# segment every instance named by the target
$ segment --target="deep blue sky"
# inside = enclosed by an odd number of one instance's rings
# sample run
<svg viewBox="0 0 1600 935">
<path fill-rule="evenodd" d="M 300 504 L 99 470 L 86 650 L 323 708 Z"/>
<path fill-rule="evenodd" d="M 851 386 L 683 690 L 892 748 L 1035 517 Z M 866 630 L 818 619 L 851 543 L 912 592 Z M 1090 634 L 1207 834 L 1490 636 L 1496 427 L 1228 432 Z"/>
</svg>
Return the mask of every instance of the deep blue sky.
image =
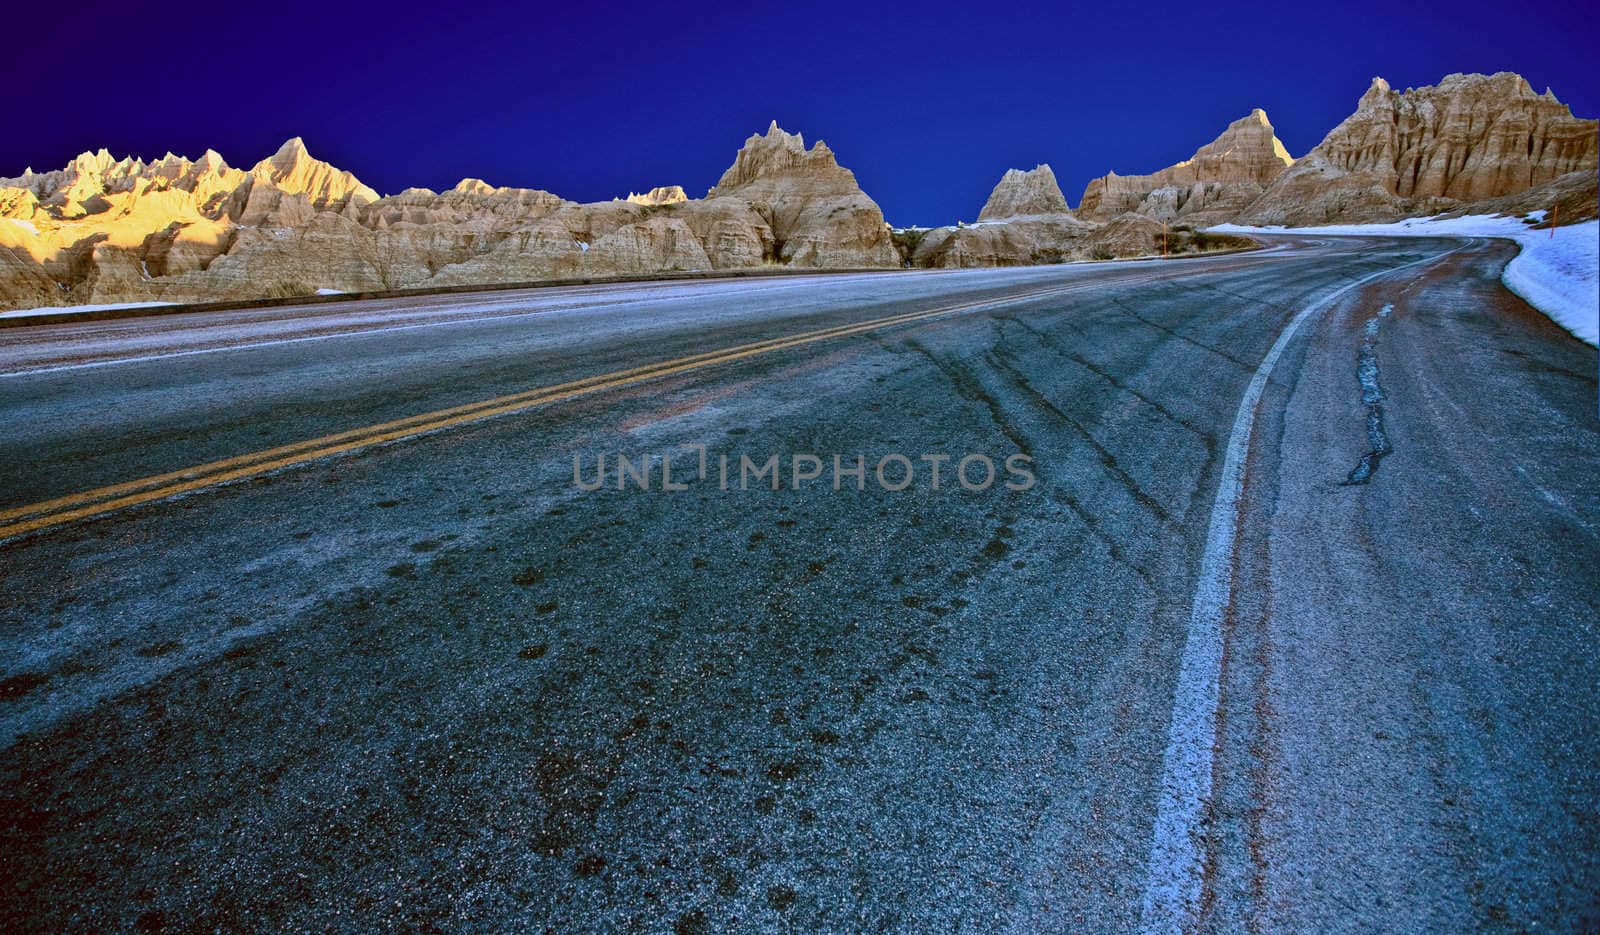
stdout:
<svg viewBox="0 0 1600 935">
<path fill-rule="evenodd" d="M 233 165 L 248 166 L 299 134 L 311 150 L 388 194 L 410 185 L 445 189 L 466 175 L 592 201 L 673 182 L 700 196 L 730 162 L 742 139 L 776 119 L 786 128 L 826 140 L 896 224 L 972 220 L 1003 169 L 1050 162 L 1074 206 L 1087 179 L 1107 171 L 1148 172 L 1187 156 L 1252 106 L 1265 108 L 1292 153 L 1300 156 L 1350 111 L 1374 74 L 1398 87 L 1429 84 L 1451 71 L 1519 70 L 1541 91 L 1547 84 L 1582 117 L 1600 114 L 1586 3 L 1336 3 L 1314 2 L 1015 4 L 989 2 L 804 5 L 728 10 L 696 5 L 605 3 L 519 4 L 490 0 L 475 4 L 211 4 L 174 7 L 77 3 L 69 14 L 38 4 L 10 13 L 7 61 L 16 120 L 0 145 L 0 175 L 61 166 L 77 151 L 101 147 L 147 157 L 217 148 Z"/>
</svg>

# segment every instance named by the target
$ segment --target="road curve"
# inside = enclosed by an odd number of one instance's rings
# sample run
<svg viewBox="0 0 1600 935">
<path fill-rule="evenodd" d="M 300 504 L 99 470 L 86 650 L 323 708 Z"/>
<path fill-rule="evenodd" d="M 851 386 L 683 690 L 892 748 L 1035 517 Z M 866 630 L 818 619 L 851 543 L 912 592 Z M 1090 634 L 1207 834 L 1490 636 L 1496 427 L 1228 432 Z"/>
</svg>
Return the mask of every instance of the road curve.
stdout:
<svg viewBox="0 0 1600 935">
<path fill-rule="evenodd" d="M 426 929 L 1286 931 L 1577 930 L 1600 923 L 1600 720 L 1594 647 L 1600 531 L 1595 355 L 1499 286 L 1512 246 L 1491 241 L 1284 238 L 1269 251 L 1197 260 L 571 288 L 132 319 L 0 330 L 0 779 L 0 895 L 21 929 Z M 722 486 L 685 445 L 718 455 L 877 462 L 887 455 L 1027 455 L 1037 482 L 1029 488 L 828 483 Z M 674 474 L 686 489 L 578 488 L 573 465 L 618 452 Z"/>
</svg>

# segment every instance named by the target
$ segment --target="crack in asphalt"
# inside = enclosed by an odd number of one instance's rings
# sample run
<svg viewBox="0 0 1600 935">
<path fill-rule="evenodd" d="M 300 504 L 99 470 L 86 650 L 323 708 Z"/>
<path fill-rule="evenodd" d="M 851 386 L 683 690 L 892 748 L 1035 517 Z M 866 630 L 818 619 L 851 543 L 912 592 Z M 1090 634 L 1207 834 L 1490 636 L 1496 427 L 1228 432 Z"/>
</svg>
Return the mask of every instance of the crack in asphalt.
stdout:
<svg viewBox="0 0 1600 935">
<path fill-rule="evenodd" d="M 1063 410 L 1054 402 L 1032 385 L 1025 376 L 1014 364 L 1015 358 L 997 345 L 995 349 L 986 353 L 986 361 L 995 369 L 1003 373 L 1038 406 L 1069 427 L 1093 448 L 1106 471 L 1118 481 L 1136 501 L 1151 511 L 1165 524 L 1171 524 L 1171 513 L 1152 496 L 1123 468 L 1113 452 L 1100 442 L 1083 424 Z"/>
<path fill-rule="evenodd" d="M 1298 310 L 1292 302 L 1280 302 L 1236 292 L 1208 282 L 1201 281 L 1193 284 L 1193 289 L 1213 292 L 1219 295 L 1267 308 L 1290 313 Z"/>
<path fill-rule="evenodd" d="M 1124 299 L 1114 297 L 1109 301 L 1119 314 L 1132 318 L 1149 327 L 1153 328 L 1227 361 L 1245 373 L 1254 372 L 1254 366 L 1225 351 L 1185 335 L 1168 326 L 1152 320 L 1134 310 Z"/>
<path fill-rule="evenodd" d="M 1393 304 L 1386 304 L 1377 314 L 1366 322 L 1358 355 L 1357 373 L 1363 403 L 1366 408 L 1366 431 L 1370 449 L 1360 459 L 1341 484 L 1346 487 L 1367 484 L 1377 469 L 1382 458 L 1393 451 L 1385 429 L 1384 396 L 1379 379 L 1379 369 L 1376 357 L 1377 341 L 1381 322 L 1393 312 Z"/>
<path fill-rule="evenodd" d="M 948 379 L 959 396 L 969 401 L 980 403 L 986 407 L 992 420 L 1005 436 L 1023 453 L 1032 458 L 1034 454 L 1032 446 L 1025 434 L 1011 422 L 998 400 L 982 386 L 981 382 L 967 370 L 954 362 L 935 355 L 931 350 L 914 338 L 907 338 L 902 345 L 925 357 Z"/>
<path fill-rule="evenodd" d="M 926 358 L 949 380 L 959 396 L 984 405 L 998 428 L 1024 453 L 1034 459 L 1033 447 L 1027 437 L 1009 418 L 998 400 L 968 371 L 954 362 L 940 357 L 913 337 L 898 343 Z M 1052 483 L 1051 498 L 1068 508 L 1104 547 L 1112 560 L 1134 572 L 1150 587 L 1154 588 L 1154 581 L 1149 571 L 1128 558 L 1119 543 L 1103 529 L 1101 519 L 1087 510 L 1078 499 L 1059 485 Z M 1046 468 L 1035 459 L 1035 467 L 1045 476 Z M 884 343 L 884 349 L 894 353 L 894 349 Z"/>
<path fill-rule="evenodd" d="M 1107 550 L 1107 554 L 1112 560 L 1135 573 L 1151 590 L 1156 587 L 1153 576 L 1147 569 L 1130 559 L 1123 551 L 1119 543 L 1101 528 L 1102 524 L 1100 518 L 1089 512 L 1078 499 L 1062 486 L 1052 486 L 1051 498 L 1069 509 Z"/>
<path fill-rule="evenodd" d="M 1057 355 L 1087 370 L 1115 388 L 1133 397 L 1148 406 L 1164 418 L 1188 431 L 1199 439 L 1206 449 L 1208 464 L 1216 458 L 1216 439 L 1213 433 L 1199 427 L 1189 420 L 1175 413 L 1160 402 L 1132 386 L 1103 367 L 1065 346 L 1058 338 L 1029 324 L 1017 317 L 997 315 L 996 320 L 1014 324 L 1035 337 L 1041 346 Z"/>
</svg>

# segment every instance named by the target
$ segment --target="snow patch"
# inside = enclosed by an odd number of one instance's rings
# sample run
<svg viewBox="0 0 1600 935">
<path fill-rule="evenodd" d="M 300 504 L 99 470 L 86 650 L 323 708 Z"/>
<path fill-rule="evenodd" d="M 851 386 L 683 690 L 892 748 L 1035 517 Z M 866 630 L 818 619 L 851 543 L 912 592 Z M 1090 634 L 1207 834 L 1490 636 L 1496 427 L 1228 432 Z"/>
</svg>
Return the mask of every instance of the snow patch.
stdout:
<svg viewBox="0 0 1600 935">
<path fill-rule="evenodd" d="M 1520 244 L 1520 253 L 1505 268 L 1501 279 L 1508 288 L 1580 339 L 1600 347 L 1600 221 L 1589 221 L 1553 229 L 1531 230 L 1527 221 L 1543 221 L 1546 211 L 1539 210 L 1520 217 L 1477 215 L 1454 218 L 1416 218 L 1392 223 L 1293 228 L 1277 227 L 1249 227 L 1231 224 L 1212 226 L 1211 231 L 1235 233 L 1290 233 L 1314 235 L 1354 235 L 1488 237 L 1512 240 Z"/>
<path fill-rule="evenodd" d="M 328 288 L 320 288 L 315 291 L 315 294 L 320 296 L 339 295 L 348 294 L 343 290 Z"/>
<path fill-rule="evenodd" d="M 93 304 L 69 306 L 48 306 L 23 309 L 0 311 L 0 317 L 25 317 L 60 314 L 76 314 L 118 309 L 127 309 L 168 306 L 175 304 L 167 302 L 134 302 L 127 303 Z"/>
<path fill-rule="evenodd" d="M 26 231 L 31 235 L 38 236 L 39 232 L 36 226 L 30 221 L 20 219 L 6 218 L 0 218 L 0 221 L 13 225 Z"/>
</svg>

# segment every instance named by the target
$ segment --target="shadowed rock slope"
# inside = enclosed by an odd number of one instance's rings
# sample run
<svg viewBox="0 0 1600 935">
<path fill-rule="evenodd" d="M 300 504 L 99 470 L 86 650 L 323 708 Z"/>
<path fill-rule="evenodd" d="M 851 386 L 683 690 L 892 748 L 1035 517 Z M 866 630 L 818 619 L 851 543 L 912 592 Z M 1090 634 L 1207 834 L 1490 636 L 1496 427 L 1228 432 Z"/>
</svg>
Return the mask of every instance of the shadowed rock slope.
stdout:
<svg viewBox="0 0 1600 935">
<path fill-rule="evenodd" d="M 1040 164 L 1030 171 L 1008 169 L 991 193 L 978 218 L 979 222 L 1019 216 L 1067 214 L 1071 211 L 1049 164 Z"/>
</svg>

